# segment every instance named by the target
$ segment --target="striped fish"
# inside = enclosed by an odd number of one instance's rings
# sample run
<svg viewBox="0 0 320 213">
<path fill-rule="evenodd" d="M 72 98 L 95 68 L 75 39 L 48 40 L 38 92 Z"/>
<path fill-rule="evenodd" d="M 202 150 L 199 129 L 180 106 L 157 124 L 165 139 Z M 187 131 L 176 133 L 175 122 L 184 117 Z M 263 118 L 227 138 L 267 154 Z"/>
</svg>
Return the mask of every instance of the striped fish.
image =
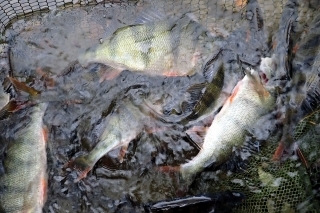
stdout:
<svg viewBox="0 0 320 213">
<path fill-rule="evenodd" d="M 141 132 L 148 121 L 146 117 L 137 107 L 132 105 L 132 103 L 125 101 L 126 102 L 116 107 L 111 114 L 107 117 L 105 122 L 102 123 L 102 127 L 98 126 L 96 127 L 103 130 L 99 138 L 97 145 L 86 155 L 78 157 L 70 162 L 65 166 L 69 167 L 74 168 L 80 172 L 79 177 L 74 181 L 76 182 L 87 176 L 87 173 L 91 170 L 98 160 L 108 153 L 112 150 L 119 148 L 121 148 L 119 154 L 119 161 L 122 162 L 124 156 L 127 148 L 130 142 Z"/>
<path fill-rule="evenodd" d="M 23 128 L 19 129 L 15 133 L 13 141 L 9 144 L 4 162 L 5 173 L 0 178 L 0 212 L 11 213 L 24 212 L 41 213 L 46 198 L 47 178 L 47 172 L 46 145 L 44 133 L 42 127 L 43 124 L 42 119 L 47 106 L 44 102 L 29 109 L 28 114 L 30 116 L 30 120 Z"/>
<path fill-rule="evenodd" d="M 133 71 L 142 71 L 152 75 L 167 75 L 172 76 L 191 75 L 200 71 L 202 65 L 212 53 L 217 43 L 213 43 L 219 38 L 214 36 L 201 25 L 195 19 L 190 13 L 188 13 L 179 18 L 160 18 L 153 21 L 122 27 L 113 32 L 112 35 L 96 48 L 80 56 L 78 60 L 82 65 L 86 65 L 91 62 L 95 62 L 104 63 L 120 71 L 125 69 Z"/>
</svg>

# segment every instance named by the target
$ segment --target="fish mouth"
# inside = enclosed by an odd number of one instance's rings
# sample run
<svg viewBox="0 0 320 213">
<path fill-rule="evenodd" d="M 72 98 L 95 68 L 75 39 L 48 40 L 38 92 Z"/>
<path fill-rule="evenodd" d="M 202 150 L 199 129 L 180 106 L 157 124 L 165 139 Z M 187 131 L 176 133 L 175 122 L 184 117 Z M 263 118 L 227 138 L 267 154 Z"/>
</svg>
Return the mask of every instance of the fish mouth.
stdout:
<svg viewBox="0 0 320 213">
<path fill-rule="evenodd" d="M 264 72 L 260 70 L 259 72 L 260 80 L 261 78 L 261 83 L 265 85 L 266 84 L 267 84 L 269 80 L 267 76 Z"/>
</svg>

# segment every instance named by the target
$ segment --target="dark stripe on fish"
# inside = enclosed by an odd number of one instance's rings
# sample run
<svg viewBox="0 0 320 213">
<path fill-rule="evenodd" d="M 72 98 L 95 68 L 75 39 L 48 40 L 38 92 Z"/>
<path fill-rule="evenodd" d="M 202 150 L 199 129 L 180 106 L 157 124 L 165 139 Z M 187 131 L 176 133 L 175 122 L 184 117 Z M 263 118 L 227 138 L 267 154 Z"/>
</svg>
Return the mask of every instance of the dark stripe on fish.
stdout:
<svg viewBox="0 0 320 213">
<path fill-rule="evenodd" d="M 12 158 L 8 158 L 8 164 L 7 162 L 8 167 L 12 168 L 9 166 L 14 166 L 14 168 L 23 167 L 28 166 L 29 167 L 38 163 L 36 161 L 32 159 L 26 160 L 27 159 Z M 14 173 L 18 173 L 16 171 L 12 170 L 10 171 L 13 171 Z M 11 170 L 9 170 L 8 173 L 10 173 L 9 171 Z"/>
<path fill-rule="evenodd" d="M 110 56 L 114 58 L 118 56 L 116 55 L 120 54 L 117 52 L 119 48 L 119 42 L 123 42 L 119 40 L 119 37 L 121 36 L 117 36 L 117 34 L 124 30 L 125 30 L 130 27 L 132 26 L 128 26 L 126 27 L 120 28 L 114 32 L 114 33 L 110 39 L 109 39 L 107 48 L 109 48 Z M 130 34 L 129 36 L 131 36 Z"/>
<path fill-rule="evenodd" d="M 150 25 L 140 25 L 140 27 L 132 27 L 131 30 L 132 35 L 134 39 L 135 45 L 140 45 L 139 49 L 138 47 L 139 53 L 139 58 L 143 61 L 145 66 L 148 67 L 150 64 L 150 54 L 152 50 L 153 45 L 152 41 L 154 41 L 155 36 L 157 33 L 157 27 L 155 23 L 150 23 Z"/>
<path fill-rule="evenodd" d="M 191 96 L 191 101 L 196 100 L 198 100 L 196 104 L 192 109 L 192 111 L 184 120 L 183 118 L 183 123 L 188 121 L 193 120 L 199 117 L 204 113 L 206 109 L 210 108 L 214 102 L 218 99 L 222 89 L 224 82 L 224 70 L 223 65 L 221 61 L 218 61 L 211 70 L 213 70 L 212 73 L 215 73 L 212 79 L 212 82 L 194 86 L 190 87 L 188 90 Z M 192 94 L 194 89 L 195 90 L 198 86 L 200 90 L 201 89 L 201 85 L 203 86 L 204 91 L 200 96 L 200 98 Z M 191 108 L 190 105 L 185 104 L 184 106 L 189 108 L 184 110 L 188 110 Z"/>
</svg>

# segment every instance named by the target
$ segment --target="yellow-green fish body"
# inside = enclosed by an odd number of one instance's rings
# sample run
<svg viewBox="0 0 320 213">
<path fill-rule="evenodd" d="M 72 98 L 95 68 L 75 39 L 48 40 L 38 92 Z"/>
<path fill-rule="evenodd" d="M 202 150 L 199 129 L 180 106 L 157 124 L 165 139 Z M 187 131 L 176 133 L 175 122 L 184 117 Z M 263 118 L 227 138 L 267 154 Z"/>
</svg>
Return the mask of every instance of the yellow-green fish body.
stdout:
<svg viewBox="0 0 320 213">
<path fill-rule="evenodd" d="M 91 62 L 97 62 L 106 64 L 120 70 L 141 71 L 151 74 L 158 75 L 191 75 L 200 70 L 203 63 L 213 51 L 214 47 L 214 41 L 218 39 L 210 33 L 189 14 L 185 14 L 179 19 L 168 18 L 167 20 L 162 20 L 134 25 L 126 26 L 118 29 L 107 39 L 94 50 L 80 56 L 79 61 L 82 65 Z"/>
<path fill-rule="evenodd" d="M 47 106 L 48 105 L 43 103 L 30 108 L 28 112 L 31 120 L 24 128 L 18 130 L 14 135 L 15 139 L 9 144 L 4 162 L 5 173 L 0 176 L 0 210 L 9 213 L 26 212 L 41 213 L 46 198 L 47 178 L 47 170 L 46 145 L 45 138 L 42 126 L 43 124 L 42 119 Z"/>
<path fill-rule="evenodd" d="M 223 106 L 221 110 L 215 117 L 211 125 L 208 130 L 204 140 L 203 146 L 199 153 L 190 161 L 180 166 L 180 171 L 183 178 L 188 178 L 201 171 L 206 167 L 213 163 L 220 163 L 226 160 L 231 155 L 233 147 L 238 147 L 243 143 L 247 130 L 254 125 L 257 120 L 271 109 L 274 104 L 274 99 L 269 92 L 265 89 L 261 83 L 257 72 L 251 70 L 237 85 L 234 89 L 231 95 Z"/>
<path fill-rule="evenodd" d="M 107 120 L 105 128 L 103 132 L 99 138 L 99 142 L 87 155 L 81 156 L 70 162 L 69 166 L 77 168 L 81 173 L 76 181 L 77 181 L 85 177 L 87 174 L 93 167 L 98 160 L 112 150 L 122 147 L 126 149 L 131 140 L 132 140 L 142 131 L 145 124 L 146 124 L 147 120 L 140 110 L 129 102 L 125 104 L 120 105 L 116 110 L 114 110 Z M 122 160 L 120 157 L 120 161 Z"/>
</svg>

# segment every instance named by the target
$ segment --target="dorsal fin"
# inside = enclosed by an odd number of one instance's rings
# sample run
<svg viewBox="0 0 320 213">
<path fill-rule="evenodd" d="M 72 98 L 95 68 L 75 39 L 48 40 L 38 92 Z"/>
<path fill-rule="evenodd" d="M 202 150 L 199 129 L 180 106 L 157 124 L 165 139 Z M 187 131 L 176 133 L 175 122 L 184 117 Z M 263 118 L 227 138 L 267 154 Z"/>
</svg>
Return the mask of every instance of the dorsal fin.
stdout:
<svg viewBox="0 0 320 213">
<path fill-rule="evenodd" d="M 166 17 L 164 13 L 154 8 L 148 8 L 146 9 L 145 9 L 138 14 L 135 21 L 135 24 L 142 24 L 151 23 L 159 21 L 162 21 L 166 19 Z"/>
</svg>

